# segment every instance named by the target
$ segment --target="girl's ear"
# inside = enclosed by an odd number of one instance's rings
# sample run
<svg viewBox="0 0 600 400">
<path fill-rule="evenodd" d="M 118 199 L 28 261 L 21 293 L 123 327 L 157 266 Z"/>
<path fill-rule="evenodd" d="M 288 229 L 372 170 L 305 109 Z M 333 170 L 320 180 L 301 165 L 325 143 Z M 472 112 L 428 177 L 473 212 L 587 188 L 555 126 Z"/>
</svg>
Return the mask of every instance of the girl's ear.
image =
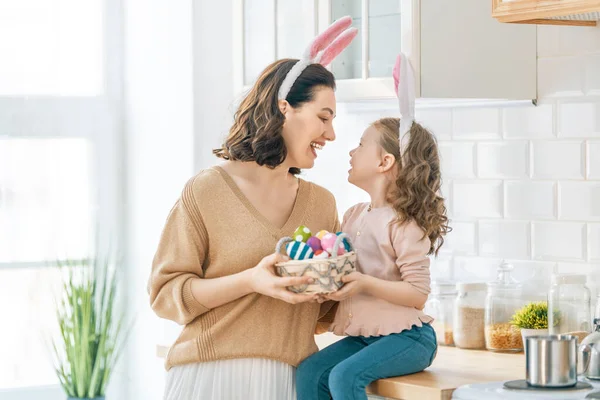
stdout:
<svg viewBox="0 0 600 400">
<path fill-rule="evenodd" d="M 395 164 L 396 162 L 395 158 L 392 154 L 388 153 L 384 153 L 379 166 L 381 172 L 385 172 L 390 171 Z"/>
</svg>

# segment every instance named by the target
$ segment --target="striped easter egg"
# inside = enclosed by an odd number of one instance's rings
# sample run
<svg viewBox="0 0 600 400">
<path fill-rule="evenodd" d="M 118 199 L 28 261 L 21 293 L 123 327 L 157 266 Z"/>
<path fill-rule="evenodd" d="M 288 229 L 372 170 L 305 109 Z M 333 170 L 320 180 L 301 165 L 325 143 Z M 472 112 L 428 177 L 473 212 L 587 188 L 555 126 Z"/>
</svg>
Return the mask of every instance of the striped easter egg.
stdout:
<svg viewBox="0 0 600 400">
<path fill-rule="evenodd" d="M 311 259 L 314 254 L 311 248 L 305 243 L 298 241 L 294 241 L 286 244 L 286 250 L 290 258 L 294 260 L 298 260 Z"/>
</svg>

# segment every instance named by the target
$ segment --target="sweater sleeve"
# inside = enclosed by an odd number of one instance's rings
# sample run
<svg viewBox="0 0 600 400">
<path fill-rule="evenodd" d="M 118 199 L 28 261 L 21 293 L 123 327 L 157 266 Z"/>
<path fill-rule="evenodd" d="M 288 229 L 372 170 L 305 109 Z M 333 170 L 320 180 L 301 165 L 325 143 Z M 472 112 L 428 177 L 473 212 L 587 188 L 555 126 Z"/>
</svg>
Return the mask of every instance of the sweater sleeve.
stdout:
<svg viewBox="0 0 600 400">
<path fill-rule="evenodd" d="M 195 299 L 191 290 L 192 281 L 203 278 L 203 264 L 207 255 L 208 247 L 208 236 L 194 201 L 191 185 L 188 184 L 182 196 L 177 202 L 169 214 L 153 261 L 152 270 L 148 284 L 148 289 L 152 309 L 159 317 L 172 320 L 183 326 L 209 310 Z"/>
<path fill-rule="evenodd" d="M 428 237 L 423 237 L 423 231 L 413 222 L 401 225 L 395 224 L 391 224 L 391 235 L 392 243 L 396 256 L 396 265 L 398 268 L 401 276 L 401 280 L 409 283 L 420 292 L 426 295 L 430 293 L 430 261 L 427 255 L 430 247 L 430 242 Z"/>
<path fill-rule="evenodd" d="M 335 211 L 334 220 L 333 230 L 330 232 L 339 232 L 341 229 L 341 227 L 339 219 L 337 212 L 337 208 L 333 211 Z"/>
</svg>

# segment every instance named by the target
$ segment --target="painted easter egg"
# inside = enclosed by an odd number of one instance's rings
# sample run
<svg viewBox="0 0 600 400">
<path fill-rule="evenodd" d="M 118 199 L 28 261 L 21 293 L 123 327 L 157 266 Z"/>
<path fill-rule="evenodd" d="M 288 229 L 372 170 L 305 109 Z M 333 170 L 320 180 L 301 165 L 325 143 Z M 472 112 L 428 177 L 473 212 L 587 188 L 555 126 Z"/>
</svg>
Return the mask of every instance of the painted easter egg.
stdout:
<svg viewBox="0 0 600 400">
<path fill-rule="evenodd" d="M 306 243 L 308 244 L 313 251 L 314 252 L 319 251 L 317 250 L 322 250 L 321 241 L 320 239 L 314 236 L 313 236 L 309 238 Z"/>
<path fill-rule="evenodd" d="M 329 253 L 323 250 L 317 250 L 314 254 L 313 259 L 326 259 L 330 257 Z"/>
<path fill-rule="evenodd" d="M 331 254 L 333 253 L 333 248 L 337 239 L 336 235 L 332 233 L 327 233 L 321 240 L 321 245 L 324 250 Z M 338 249 L 337 255 L 343 255 L 345 252 L 344 246 L 340 245 Z"/>
<path fill-rule="evenodd" d="M 296 230 L 293 235 L 293 239 L 299 242 L 304 242 L 306 243 L 308 239 L 312 236 L 312 234 L 309 228 L 303 225 L 300 225 Z"/>
<path fill-rule="evenodd" d="M 294 260 L 301 260 L 308 259 L 312 258 L 314 254 L 311 248 L 305 243 L 298 241 L 294 241 L 286 244 L 286 250 L 290 258 Z"/>
<path fill-rule="evenodd" d="M 344 247 L 346 252 L 352 251 L 351 250 L 350 244 L 346 238 L 345 237 L 342 241 Z M 339 231 L 341 232 L 337 232 L 336 235 L 338 236 L 344 232 Z"/>
<path fill-rule="evenodd" d="M 329 233 L 327 230 L 323 230 L 319 231 L 315 236 L 319 239 L 322 240 L 325 235 Z"/>
</svg>

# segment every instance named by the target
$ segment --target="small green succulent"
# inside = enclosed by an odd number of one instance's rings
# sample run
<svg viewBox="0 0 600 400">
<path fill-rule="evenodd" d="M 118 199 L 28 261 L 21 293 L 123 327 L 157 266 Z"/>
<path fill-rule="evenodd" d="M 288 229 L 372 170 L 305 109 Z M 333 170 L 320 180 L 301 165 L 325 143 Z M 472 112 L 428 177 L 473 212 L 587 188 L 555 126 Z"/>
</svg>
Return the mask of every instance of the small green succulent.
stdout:
<svg viewBox="0 0 600 400">
<path fill-rule="evenodd" d="M 543 301 L 541 302 L 533 302 L 528 304 L 515 312 L 512 318 L 511 324 L 521 329 L 548 329 L 548 307 L 547 302 Z"/>
</svg>

